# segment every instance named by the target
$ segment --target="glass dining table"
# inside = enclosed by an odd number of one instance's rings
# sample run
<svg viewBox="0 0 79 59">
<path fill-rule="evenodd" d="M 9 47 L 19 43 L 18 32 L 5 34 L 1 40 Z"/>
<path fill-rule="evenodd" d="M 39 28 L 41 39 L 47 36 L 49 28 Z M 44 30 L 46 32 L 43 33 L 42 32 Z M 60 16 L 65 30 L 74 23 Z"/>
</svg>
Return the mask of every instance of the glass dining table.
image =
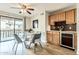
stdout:
<svg viewBox="0 0 79 59">
<path fill-rule="evenodd" d="M 24 32 L 22 36 L 21 37 L 22 41 L 24 41 L 24 44 L 27 49 L 29 45 L 32 40 L 33 37 L 35 33 Z"/>
</svg>

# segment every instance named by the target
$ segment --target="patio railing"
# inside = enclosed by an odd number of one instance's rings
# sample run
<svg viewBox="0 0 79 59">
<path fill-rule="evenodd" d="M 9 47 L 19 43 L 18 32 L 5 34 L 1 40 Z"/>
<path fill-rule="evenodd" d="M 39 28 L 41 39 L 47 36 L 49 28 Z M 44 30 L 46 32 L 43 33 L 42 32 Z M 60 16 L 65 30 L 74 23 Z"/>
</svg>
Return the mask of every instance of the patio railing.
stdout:
<svg viewBox="0 0 79 59">
<path fill-rule="evenodd" d="M 14 35 L 14 30 L 1 30 L 1 40 L 4 41 L 2 40 L 7 40 L 7 38 L 11 39 L 11 37 L 14 37 L 13 33 Z M 20 30 L 15 30 L 15 33 L 18 35 L 23 32 Z"/>
</svg>

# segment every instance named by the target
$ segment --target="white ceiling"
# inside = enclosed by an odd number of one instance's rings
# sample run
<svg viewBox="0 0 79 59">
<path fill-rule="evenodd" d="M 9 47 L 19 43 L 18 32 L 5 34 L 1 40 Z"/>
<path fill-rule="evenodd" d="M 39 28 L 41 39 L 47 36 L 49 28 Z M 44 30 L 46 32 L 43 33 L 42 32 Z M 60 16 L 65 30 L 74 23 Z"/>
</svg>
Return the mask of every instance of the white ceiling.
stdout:
<svg viewBox="0 0 79 59">
<path fill-rule="evenodd" d="M 32 15 L 27 14 L 29 13 L 19 14 L 19 11 L 21 10 L 17 9 L 13 9 L 10 7 L 17 7 L 18 5 L 18 3 L 0 3 L 0 10 L 3 11 L 16 14 L 23 16 L 26 16 L 24 15 L 28 16 L 32 16 L 34 14 L 38 13 L 38 11 L 43 9 L 44 10 L 49 12 L 53 11 L 64 8 L 74 5 L 76 4 L 73 3 L 31 3 L 31 6 L 35 9 L 32 13 Z"/>
</svg>

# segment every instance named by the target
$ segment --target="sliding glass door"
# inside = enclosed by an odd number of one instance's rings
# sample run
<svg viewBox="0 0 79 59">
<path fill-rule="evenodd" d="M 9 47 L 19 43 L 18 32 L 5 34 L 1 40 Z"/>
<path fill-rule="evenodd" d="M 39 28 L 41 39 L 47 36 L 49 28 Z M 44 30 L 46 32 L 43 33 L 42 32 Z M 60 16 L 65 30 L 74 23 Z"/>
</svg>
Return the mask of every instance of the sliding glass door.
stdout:
<svg viewBox="0 0 79 59">
<path fill-rule="evenodd" d="M 0 42 L 4 41 L 13 40 L 14 38 L 14 33 L 18 35 L 18 36 L 22 34 L 23 22 L 23 20 L 13 18 L 7 17 L 1 17 L 0 20 Z"/>
<path fill-rule="evenodd" d="M 23 20 L 17 19 L 15 19 L 15 34 L 16 34 L 20 37 L 24 36 L 23 35 Z"/>
<path fill-rule="evenodd" d="M 14 19 L 12 18 L 5 17 L 1 17 L 1 41 L 5 41 L 13 39 L 14 29 Z"/>
</svg>

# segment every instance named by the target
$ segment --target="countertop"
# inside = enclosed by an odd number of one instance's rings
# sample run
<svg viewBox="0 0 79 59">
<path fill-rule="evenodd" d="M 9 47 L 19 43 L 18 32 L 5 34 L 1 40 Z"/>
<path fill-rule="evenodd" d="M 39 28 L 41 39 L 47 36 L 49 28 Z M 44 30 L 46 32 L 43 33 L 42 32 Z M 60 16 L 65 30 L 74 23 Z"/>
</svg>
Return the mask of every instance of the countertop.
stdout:
<svg viewBox="0 0 79 59">
<path fill-rule="evenodd" d="M 51 30 L 46 32 L 53 32 L 54 31 L 64 33 L 77 33 L 77 31 L 61 31 L 55 30 Z"/>
</svg>

